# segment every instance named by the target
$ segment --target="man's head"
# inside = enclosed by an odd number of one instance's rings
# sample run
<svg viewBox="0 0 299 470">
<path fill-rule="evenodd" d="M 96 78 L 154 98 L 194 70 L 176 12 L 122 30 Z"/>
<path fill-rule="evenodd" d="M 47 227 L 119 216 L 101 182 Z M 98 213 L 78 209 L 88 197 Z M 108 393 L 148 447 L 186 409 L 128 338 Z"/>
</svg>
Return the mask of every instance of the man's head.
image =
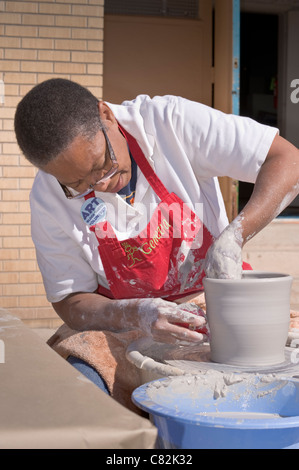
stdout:
<svg viewBox="0 0 299 470">
<path fill-rule="evenodd" d="M 45 81 L 34 87 L 18 104 L 15 116 L 15 131 L 18 144 L 27 159 L 38 168 L 42 168 L 55 158 L 71 144 L 77 136 L 81 135 L 87 139 L 92 139 L 102 127 L 97 99 L 89 90 L 74 82 L 63 79 L 56 78 Z"/>
<path fill-rule="evenodd" d="M 22 99 L 17 108 L 15 116 L 15 130 L 18 143 L 25 156 L 32 164 L 55 177 L 64 189 L 66 195 L 74 190 L 77 195 L 82 196 L 92 188 L 99 191 L 112 192 L 117 192 L 128 184 L 131 177 L 131 162 L 126 140 L 123 135 L 119 132 L 118 123 L 111 109 L 105 102 L 97 100 L 88 90 L 74 82 L 62 79 L 51 79 L 36 86 Z"/>
</svg>

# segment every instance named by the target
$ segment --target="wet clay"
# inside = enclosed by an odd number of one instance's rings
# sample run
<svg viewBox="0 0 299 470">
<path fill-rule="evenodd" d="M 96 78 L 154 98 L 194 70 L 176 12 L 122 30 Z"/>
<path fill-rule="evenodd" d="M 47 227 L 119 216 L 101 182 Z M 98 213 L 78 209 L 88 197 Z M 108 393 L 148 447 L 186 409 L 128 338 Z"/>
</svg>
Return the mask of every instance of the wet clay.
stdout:
<svg viewBox="0 0 299 470">
<path fill-rule="evenodd" d="M 242 246 L 243 242 L 242 233 L 242 222 L 243 218 L 242 213 L 229 225 L 228 225 L 221 235 L 212 245 L 207 254 L 205 262 L 205 273 L 207 278 L 224 279 L 242 279 Z"/>
<path fill-rule="evenodd" d="M 162 403 L 167 404 L 168 397 L 171 401 L 175 397 L 181 397 L 185 396 L 192 397 L 195 406 L 197 406 L 197 400 L 206 395 L 213 397 L 216 406 L 219 399 L 222 404 L 222 399 L 230 395 L 230 399 L 234 399 L 238 401 L 244 398 L 244 394 L 247 394 L 247 401 L 250 402 L 250 398 L 262 398 L 270 395 L 274 397 L 275 393 L 285 386 L 286 382 L 284 379 L 280 379 L 276 374 L 269 374 L 225 373 L 213 370 L 209 370 L 196 375 L 187 375 L 180 377 L 170 377 L 165 380 L 154 381 L 148 384 L 147 389 L 148 397 L 154 401 L 158 400 Z M 215 416 L 219 415 L 219 410 L 213 408 L 212 413 L 215 412 Z M 248 411 L 244 405 L 244 411 Z M 201 414 L 208 416 L 205 412 Z M 205 411 L 211 412 L 210 409 Z"/>
<path fill-rule="evenodd" d="M 229 279 L 204 279 L 204 283 L 207 311 L 207 315 L 210 331 L 211 360 L 218 363 L 242 366 L 268 366 L 282 363 L 285 359 L 285 347 L 288 335 L 290 316 L 290 296 L 292 281 L 292 277 L 284 274 L 255 271 L 243 272 L 242 279 L 237 280 Z"/>
</svg>

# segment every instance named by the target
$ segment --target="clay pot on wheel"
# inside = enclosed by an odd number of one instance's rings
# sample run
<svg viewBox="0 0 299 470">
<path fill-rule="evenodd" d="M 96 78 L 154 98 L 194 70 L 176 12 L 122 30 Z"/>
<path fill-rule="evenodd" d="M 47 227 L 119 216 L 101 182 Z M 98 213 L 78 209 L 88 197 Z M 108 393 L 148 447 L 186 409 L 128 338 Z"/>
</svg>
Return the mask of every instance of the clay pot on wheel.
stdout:
<svg viewBox="0 0 299 470">
<path fill-rule="evenodd" d="M 211 360 L 218 363 L 242 366 L 267 366 L 282 363 L 285 359 L 285 346 L 287 341 L 290 318 L 290 297 L 292 282 L 292 277 L 286 274 L 257 271 L 244 271 L 242 279 L 238 280 L 204 278 L 204 284 L 208 322 L 210 329 Z"/>
</svg>

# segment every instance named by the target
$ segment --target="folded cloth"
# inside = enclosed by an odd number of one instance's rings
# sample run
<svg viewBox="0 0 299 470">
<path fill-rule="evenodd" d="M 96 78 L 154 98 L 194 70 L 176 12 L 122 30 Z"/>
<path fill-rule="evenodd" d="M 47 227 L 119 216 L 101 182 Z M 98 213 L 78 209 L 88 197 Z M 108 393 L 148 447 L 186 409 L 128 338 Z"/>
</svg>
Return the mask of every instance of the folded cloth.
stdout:
<svg viewBox="0 0 299 470">
<path fill-rule="evenodd" d="M 64 323 L 48 341 L 48 345 L 66 360 L 68 356 L 74 356 L 86 362 L 91 366 L 102 376 L 106 383 L 110 393 L 113 398 L 126 407 L 139 414 L 143 413 L 131 402 L 131 395 L 134 389 L 141 385 L 138 369 L 126 359 L 126 350 L 129 344 L 141 337 L 141 332 L 135 330 L 118 333 L 114 333 L 106 331 L 89 331 L 79 332 L 70 328 Z"/>
</svg>

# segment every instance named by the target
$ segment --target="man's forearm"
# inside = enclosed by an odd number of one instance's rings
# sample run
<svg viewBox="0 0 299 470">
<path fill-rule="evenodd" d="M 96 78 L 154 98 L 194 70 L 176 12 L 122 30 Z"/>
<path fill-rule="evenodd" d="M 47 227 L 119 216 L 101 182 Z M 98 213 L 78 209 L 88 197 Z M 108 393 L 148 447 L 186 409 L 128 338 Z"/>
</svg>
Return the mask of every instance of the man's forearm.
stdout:
<svg viewBox="0 0 299 470">
<path fill-rule="evenodd" d="M 81 331 L 94 330 L 102 330 L 120 332 L 135 329 L 139 330 L 143 335 L 150 336 L 160 342 L 173 343 L 182 341 L 186 342 L 199 342 L 203 340 L 203 334 L 195 331 L 205 325 L 205 320 L 203 316 L 198 315 L 198 309 L 195 304 L 192 309 L 183 307 L 183 304 L 179 305 L 159 298 L 124 299 L 118 300 L 110 300 L 96 293 L 81 293 L 79 292 L 68 296 L 65 300 L 52 304 L 57 313 L 70 328 Z M 187 328 L 180 325 L 186 324 Z"/>
<path fill-rule="evenodd" d="M 79 292 L 70 295 L 61 301 L 52 304 L 56 312 L 70 328 L 81 331 L 84 330 L 107 330 L 116 331 L 124 327 L 121 316 L 117 314 L 117 313 L 121 307 L 120 302 L 108 299 L 96 293 L 91 293 Z M 128 311 L 126 317 L 129 323 L 133 326 L 133 321 L 129 322 L 129 313 Z"/>
<path fill-rule="evenodd" d="M 242 227 L 242 233 L 243 245 L 251 238 L 261 230 L 275 218 L 283 209 L 289 205 L 299 192 L 299 150 L 281 137 L 277 136 L 274 141 L 267 158 L 262 166 L 256 181 L 252 195 L 250 199 L 240 215 Z"/>
<path fill-rule="evenodd" d="M 299 150 L 280 136 L 276 136 L 265 161 L 261 168 L 256 181 L 253 192 L 247 204 L 237 217 L 231 222 L 216 240 L 207 252 L 205 263 L 205 270 L 207 277 L 218 278 L 240 279 L 242 275 L 242 248 L 244 244 L 264 228 L 295 198 L 299 191 Z"/>
</svg>

